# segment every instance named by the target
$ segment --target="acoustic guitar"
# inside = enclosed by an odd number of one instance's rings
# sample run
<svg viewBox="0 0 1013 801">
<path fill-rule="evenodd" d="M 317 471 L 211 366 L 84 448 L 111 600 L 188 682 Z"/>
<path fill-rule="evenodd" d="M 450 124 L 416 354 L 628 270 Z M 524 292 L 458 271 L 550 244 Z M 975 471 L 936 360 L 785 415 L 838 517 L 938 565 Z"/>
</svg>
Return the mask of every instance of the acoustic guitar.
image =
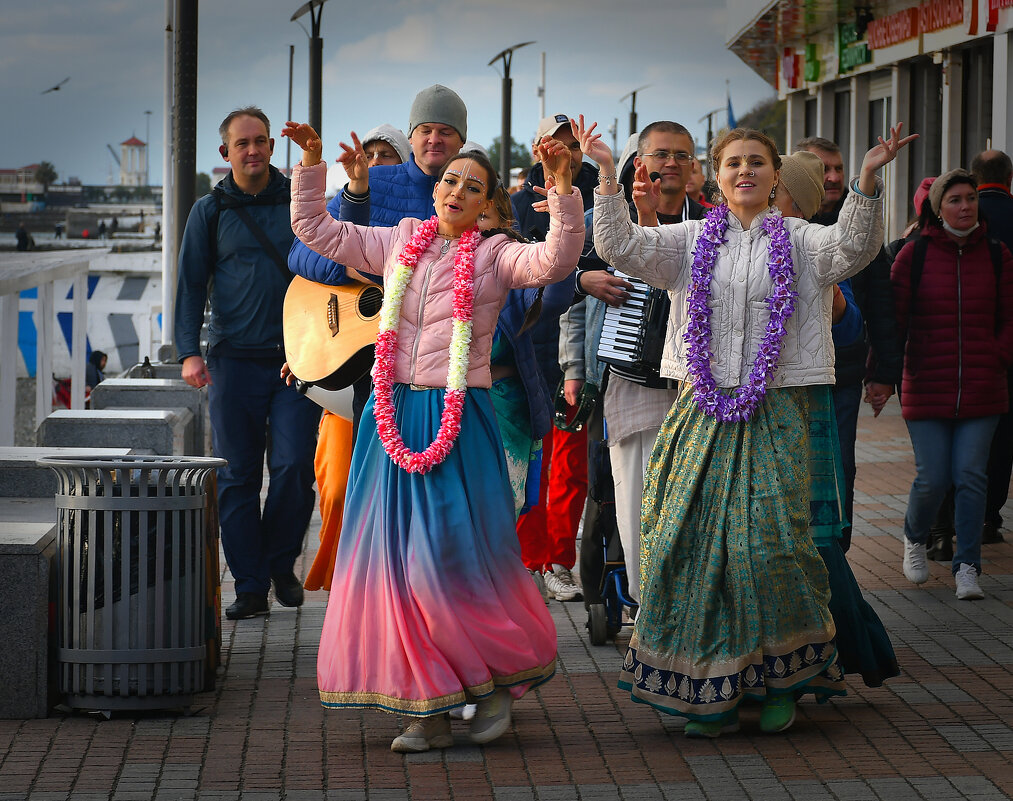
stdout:
<svg viewBox="0 0 1013 801">
<path fill-rule="evenodd" d="M 355 282 L 339 286 L 323 285 L 295 275 L 288 288 L 283 306 L 283 324 L 286 358 L 293 375 L 301 381 L 328 390 L 338 390 L 348 386 L 369 371 L 373 364 L 383 293 L 378 285 Z"/>
</svg>

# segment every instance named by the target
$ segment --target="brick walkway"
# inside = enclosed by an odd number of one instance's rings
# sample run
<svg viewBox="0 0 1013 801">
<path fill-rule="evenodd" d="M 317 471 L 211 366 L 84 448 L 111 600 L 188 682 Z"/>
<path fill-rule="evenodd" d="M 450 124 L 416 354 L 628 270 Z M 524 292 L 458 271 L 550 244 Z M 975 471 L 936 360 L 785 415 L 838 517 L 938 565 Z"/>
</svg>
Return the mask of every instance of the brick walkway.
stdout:
<svg viewBox="0 0 1013 801">
<path fill-rule="evenodd" d="M 915 589 L 900 572 L 902 517 L 913 472 L 908 438 L 894 402 L 878 420 L 866 415 L 859 420 L 859 470 L 852 568 L 893 638 L 904 674 L 876 690 L 851 681 L 849 696 L 822 706 L 803 702 L 796 725 L 784 736 L 759 736 L 755 708 L 745 710 L 742 733 L 712 741 L 685 740 L 680 719 L 663 717 L 615 689 L 622 647 L 590 647 L 585 634 L 583 605 L 551 603 L 559 634 L 560 673 L 548 684 L 516 705 L 513 731 L 485 749 L 469 745 L 461 723 L 453 750 L 404 757 L 388 751 L 400 720 L 378 713 L 324 711 L 316 697 L 315 657 L 326 601 L 325 593 L 311 593 L 300 611 L 275 607 L 270 617 L 225 624 L 225 654 L 216 693 L 202 695 L 189 717 L 172 715 L 116 716 L 107 721 L 80 714 L 32 721 L 0 721 L 0 801 L 191 799 L 223 801 L 452 799 L 510 801 L 694 799 L 956 799 L 1005 799 L 1013 791 L 1013 543 L 985 546 L 984 602 L 956 602 L 947 565 L 933 564 L 930 582 Z M 233 598 L 226 573 L 225 600 Z"/>
</svg>

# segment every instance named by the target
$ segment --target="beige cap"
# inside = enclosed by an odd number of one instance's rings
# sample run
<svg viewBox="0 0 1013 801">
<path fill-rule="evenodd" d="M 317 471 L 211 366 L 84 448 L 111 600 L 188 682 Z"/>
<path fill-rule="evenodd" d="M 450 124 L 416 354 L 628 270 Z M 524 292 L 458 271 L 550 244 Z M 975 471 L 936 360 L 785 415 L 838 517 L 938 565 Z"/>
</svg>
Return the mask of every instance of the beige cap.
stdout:
<svg viewBox="0 0 1013 801">
<path fill-rule="evenodd" d="M 820 157 L 810 151 L 799 151 L 791 155 L 781 157 L 780 180 L 805 218 L 809 219 L 817 213 L 825 197 L 824 182 L 824 165 Z"/>
<path fill-rule="evenodd" d="M 552 136 L 564 126 L 569 127 L 570 121 L 569 115 L 561 114 L 557 114 L 543 118 L 539 123 L 536 134 L 535 141 L 537 143 L 545 136 Z"/>
<path fill-rule="evenodd" d="M 942 197 L 949 188 L 957 183 L 966 182 L 977 188 L 977 181 L 972 174 L 958 167 L 940 176 L 934 181 L 929 189 L 928 197 L 932 211 L 936 216 L 940 216 Z"/>
</svg>

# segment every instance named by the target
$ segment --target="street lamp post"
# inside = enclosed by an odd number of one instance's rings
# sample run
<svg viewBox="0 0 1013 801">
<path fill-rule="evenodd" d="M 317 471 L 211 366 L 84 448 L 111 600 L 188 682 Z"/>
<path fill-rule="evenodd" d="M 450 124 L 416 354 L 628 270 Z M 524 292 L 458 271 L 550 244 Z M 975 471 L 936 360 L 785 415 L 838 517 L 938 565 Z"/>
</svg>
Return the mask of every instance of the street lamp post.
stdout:
<svg viewBox="0 0 1013 801">
<path fill-rule="evenodd" d="M 492 66 L 496 61 L 502 59 L 504 68 L 502 84 L 502 123 L 500 145 L 500 179 L 505 182 L 509 181 L 510 160 L 512 147 L 511 132 L 511 106 L 512 80 L 509 75 L 513 52 L 519 48 L 535 43 L 532 41 L 528 41 L 506 48 L 491 59 L 487 66 Z"/>
<path fill-rule="evenodd" d="M 706 151 L 709 155 L 713 137 L 713 116 L 725 110 L 725 107 L 719 107 L 710 111 L 698 120 L 698 123 L 707 120 L 707 132 Z M 710 158 L 706 158 L 706 176 L 709 181 L 713 176 L 713 172 Z"/>
<path fill-rule="evenodd" d="M 637 133 L 637 125 L 636 102 L 637 94 L 641 91 L 649 87 L 651 85 L 644 85 L 632 91 L 621 98 L 620 103 L 631 97 L 631 107 L 629 119 L 630 135 Z"/>
<path fill-rule="evenodd" d="M 320 36 L 320 23 L 322 12 L 322 7 L 326 0 L 309 0 L 292 15 L 290 21 L 296 21 L 302 16 L 309 12 L 311 23 L 309 38 L 309 97 L 308 122 L 320 135 L 322 131 L 321 120 L 322 74 L 322 52 L 323 42 Z"/>
<path fill-rule="evenodd" d="M 150 155 L 151 151 L 150 138 L 150 118 L 153 112 L 147 109 L 144 113 L 146 117 L 146 130 L 144 158 L 145 162 L 145 186 L 150 186 Z"/>
</svg>

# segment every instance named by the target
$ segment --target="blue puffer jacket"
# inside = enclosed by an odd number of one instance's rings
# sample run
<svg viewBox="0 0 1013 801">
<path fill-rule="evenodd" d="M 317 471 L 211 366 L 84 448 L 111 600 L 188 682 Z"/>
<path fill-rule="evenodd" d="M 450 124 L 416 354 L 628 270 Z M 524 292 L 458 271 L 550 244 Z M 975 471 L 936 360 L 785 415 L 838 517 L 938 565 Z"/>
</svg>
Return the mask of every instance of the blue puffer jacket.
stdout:
<svg viewBox="0 0 1013 801">
<path fill-rule="evenodd" d="M 536 300 L 538 289 L 515 289 L 510 292 L 497 321 L 497 333 L 506 336 L 513 349 L 518 375 L 525 389 L 533 438 L 539 439 L 545 436 L 552 426 L 555 387 L 548 386 L 539 367 L 530 328 L 518 336 L 517 332 L 523 323 L 527 311 Z M 557 320 L 560 314 L 568 308 L 573 297 L 575 273 L 571 273 L 567 278 L 544 288 L 540 318 Z"/>
<path fill-rule="evenodd" d="M 218 213 L 215 247 L 213 252 L 209 225 L 213 227 L 218 202 L 212 193 L 194 203 L 187 220 L 179 253 L 177 295 L 175 314 L 175 337 L 180 361 L 190 356 L 200 355 L 200 336 L 206 302 L 210 294 L 211 316 L 208 330 L 209 346 L 226 348 L 229 355 L 254 357 L 279 356 L 283 353 L 282 328 L 282 307 L 287 285 L 283 272 L 265 251 L 234 210 L 224 209 Z M 241 201 L 281 255 L 287 252 L 293 239 L 288 204 L 289 180 L 272 166 L 269 185 L 255 198 L 237 188 L 230 173 L 217 185 L 232 199 Z"/>
<path fill-rule="evenodd" d="M 328 212 L 336 219 L 363 225 L 392 227 L 405 218 L 429 219 L 434 213 L 433 191 L 438 178 L 426 174 L 416 164 L 412 154 L 408 161 L 395 166 L 376 166 L 369 169 L 370 192 L 365 196 L 355 197 L 344 190 L 336 195 L 327 205 Z M 291 271 L 318 283 L 341 285 L 348 282 L 345 272 L 345 267 L 314 252 L 296 238 L 289 252 L 288 264 Z"/>
</svg>

